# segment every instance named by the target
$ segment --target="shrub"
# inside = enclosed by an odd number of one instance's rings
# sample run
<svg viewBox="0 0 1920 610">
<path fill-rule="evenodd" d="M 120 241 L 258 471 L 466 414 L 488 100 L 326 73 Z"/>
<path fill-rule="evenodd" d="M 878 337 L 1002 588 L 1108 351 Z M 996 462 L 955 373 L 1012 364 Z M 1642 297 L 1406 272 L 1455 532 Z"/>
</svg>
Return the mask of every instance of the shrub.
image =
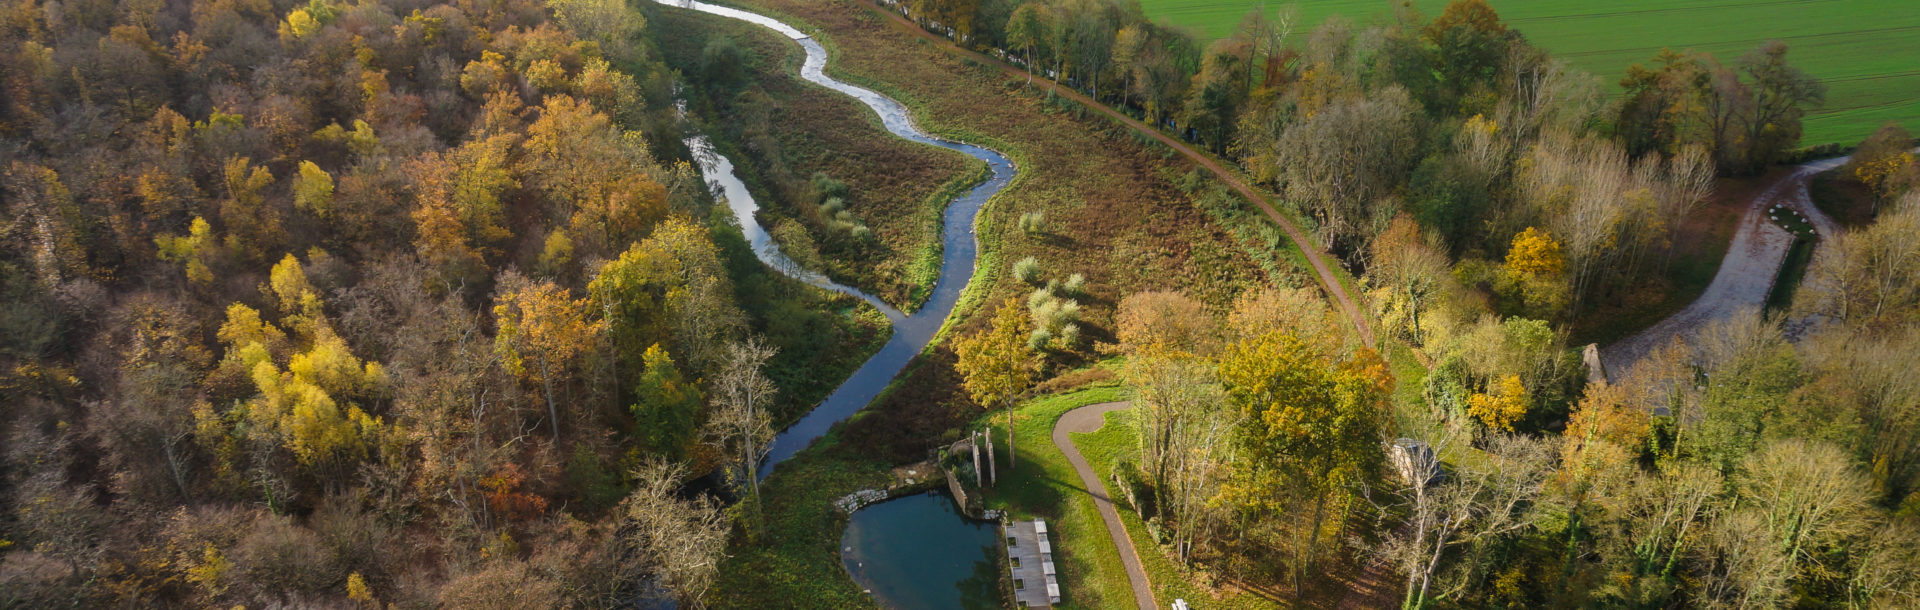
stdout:
<svg viewBox="0 0 1920 610">
<path fill-rule="evenodd" d="M 818 198 L 824 201 L 829 201 L 833 199 L 845 199 L 850 193 L 849 187 L 843 182 L 832 178 L 823 172 L 814 172 L 809 181 Z"/>
<path fill-rule="evenodd" d="M 1029 336 L 1028 345 L 1028 349 L 1038 352 L 1046 349 L 1052 339 L 1052 334 L 1043 328 L 1035 328 Z"/>
<path fill-rule="evenodd" d="M 1068 297 L 1077 299 L 1084 296 L 1085 278 L 1082 274 L 1076 273 L 1071 275 L 1061 287 L 1060 294 Z"/>
<path fill-rule="evenodd" d="M 1040 234 L 1045 232 L 1044 212 L 1039 211 L 1023 213 L 1018 220 L 1018 226 L 1021 231 L 1030 234 Z"/>
<path fill-rule="evenodd" d="M 1034 285 L 1039 285 L 1042 272 L 1039 261 L 1035 257 L 1029 256 L 1016 262 L 1013 268 L 1014 276 L 1022 282 Z"/>
<path fill-rule="evenodd" d="M 298 526 L 285 516 L 269 515 L 258 520 L 254 528 L 232 551 L 232 567 L 244 576 L 245 583 L 260 598 L 274 597 L 288 591 L 313 592 L 322 591 L 338 580 L 335 564 L 320 536 L 311 530 Z"/>
</svg>

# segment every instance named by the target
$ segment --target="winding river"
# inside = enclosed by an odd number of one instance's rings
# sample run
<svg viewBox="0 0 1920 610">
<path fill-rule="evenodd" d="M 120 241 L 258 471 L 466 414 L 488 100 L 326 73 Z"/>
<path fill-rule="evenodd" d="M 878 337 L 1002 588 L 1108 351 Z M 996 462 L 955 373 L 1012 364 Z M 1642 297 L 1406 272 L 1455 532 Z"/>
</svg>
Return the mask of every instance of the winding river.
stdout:
<svg viewBox="0 0 1920 610">
<path fill-rule="evenodd" d="M 1009 160 L 994 150 L 938 138 L 916 128 L 903 104 L 871 90 L 835 80 L 823 72 L 828 57 L 824 47 L 803 32 L 777 20 L 751 12 L 699 2 L 655 0 L 662 4 L 744 21 L 769 28 L 796 41 L 807 53 L 800 74 L 804 79 L 858 99 L 877 113 L 886 129 L 901 138 L 962 152 L 989 164 L 990 177 L 947 204 L 943 218 L 941 270 L 928 299 L 922 309 L 906 315 L 873 296 L 798 267 L 782 252 L 753 215 L 758 207 L 728 160 L 716 152 L 704 134 L 685 138 L 707 180 L 719 188 L 760 260 L 781 272 L 812 285 L 855 296 L 877 307 L 892 323 L 893 332 L 888 342 L 817 406 L 775 438 L 757 476 L 764 478 L 772 469 L 826 433 L 834 424 L 847 419 L 877 397 L 908 362 L 925 348 L 944 323 L 974 274 L 978 245 L 973 228 L 973 220 L 986 201 L 1012 181 L 1017 170 Z"/>
</svg>

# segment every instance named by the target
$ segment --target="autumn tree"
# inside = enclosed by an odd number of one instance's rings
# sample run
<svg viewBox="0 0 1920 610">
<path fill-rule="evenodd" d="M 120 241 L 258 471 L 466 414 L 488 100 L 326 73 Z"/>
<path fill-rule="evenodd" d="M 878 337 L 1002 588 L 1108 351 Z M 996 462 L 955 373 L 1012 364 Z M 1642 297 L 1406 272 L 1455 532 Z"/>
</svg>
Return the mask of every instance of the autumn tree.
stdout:
<svg viewBox="0 0 1920 610">
<path fill-rule="evenodd" d="M 1269 332 L 1229 344 L 1220 359 L 1218 376 L 1226 387 L 1228 404 L 1239 413 L 1240 426 L 1233 435 L 1244 460 L 1228 493 L 1233 500 L 1261 514 L 1296 514 L 1304 519 L 1295 525 L 1289 564 L 1295 591 L 1302 590 L 1329 541 L 1324 522 L 1331 506 L 1336 506 L 1362 483 L 1372 481 L 1382 464 L 1387 421 L 1387 398 L 1391 383 L 1383 362 L 1368 349 L 1331 359 L 1298 337 L 1285 332 Z M 1306 505 L 1292 506 L 1286 498 L 1297 498 Z M 1278 510 L 1277 505 L 1288 505 L 1289 510 Z"/>
<path fill-rule="evenodd" d="M 1007 417 L 1008 449 L 1010 468 L 1015 462 L 1013 406 L 1033 381 L 1034 370 L 1033 355 L 1027 341 L 1030 323 L 1016 298 L 1010 298 L 996 310 L 988 328 L 954 341 L 954 350 L 958 357 L 955 368 L 963 377 L 965 388 L 976 403 L 989 410 L 998 407 L 1006 409 Z"/>
<path fill-rule="evenodd" d="M 548 407 L 548 416 L 555 442 L 559 440 L 560 422 L 556 384 L 565 384 L 568 373 L 602 330 L 602 323 L 588 321 L 586 301 L 573 299 L 561 288 L 550 282 L 535 282 L 515 272 L 502 276 L 493 311 L 497 325 L 496 352 L 505 368 L 517 376 L 540 384 Z"/>
<path fill-rule="evenodd" d="M 1914 140 L 1907 130 L 1897 122 L 1888 122 L 1860 143 L 1851 156 L 1845 169 L 1856 180 L 1867 186 L 1875 196 L 1874 202 L 1876 212 L 1882 203 L 1894 201 L 1902 193 L 1920 184 L 1920 163 L 1915 163 Z"/>
</svg>

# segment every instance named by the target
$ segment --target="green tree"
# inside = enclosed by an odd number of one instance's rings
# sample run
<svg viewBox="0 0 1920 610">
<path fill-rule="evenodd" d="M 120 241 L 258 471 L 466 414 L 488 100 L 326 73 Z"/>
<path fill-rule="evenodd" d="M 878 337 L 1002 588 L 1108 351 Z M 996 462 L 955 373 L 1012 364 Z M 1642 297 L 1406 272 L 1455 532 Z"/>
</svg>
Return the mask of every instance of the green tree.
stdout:
<svg viewBox="0 0 1920 610">
<path fill-rule="evenodd" d="M 680 459 L 694 436 L 701 402 L 701 397 L 697 387 L 686 381 L 665 349 L 656 344 L 647 349 L 643 357 L 644 369 L 633 391 L 634 401 L 630 408 L 636 423 L 636 435 L 646 447 L 671 459 Z"/>
</svg>

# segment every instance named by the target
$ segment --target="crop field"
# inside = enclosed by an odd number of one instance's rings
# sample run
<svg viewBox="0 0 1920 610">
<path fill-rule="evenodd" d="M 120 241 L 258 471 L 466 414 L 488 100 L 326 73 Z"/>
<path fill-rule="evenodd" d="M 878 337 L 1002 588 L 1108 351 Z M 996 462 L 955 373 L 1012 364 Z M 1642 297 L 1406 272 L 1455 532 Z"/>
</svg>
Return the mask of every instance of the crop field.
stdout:
<svg viewBox="0 0 1920 610">
<path fill-rule="evenodd" d="M 1766 39 L 1780 39 L 1792 46 L 1791 61 L 1823 80 L 1829 87 L 1827 104 L 1807 118 L 1805 144 L 1855 143 L 1889 120 L 1899 121 L 1912 130 L 1920 130 L 1920 6 L 1913 0 L 1624 0 L 1600 3 L 1583 0 L 1489 0 L 1507 22 L 1535 42 L 1606 80 L 1611 88 L 1630 64 L 1647 61 L 1663 47 L 1708 51 L 1728 64 Z M 1274 0 L 1140 0 L 1148 15 L 1192 28 L 1209 38 L 1227 35 L 1247 11 L 1263 5 L 1273 10 L 1290 3 Z M 1333 13 L 1361 21 L 1389 10 L 1389 0 L 1301 0 L 1297 31 L 1308 31 Z M 1447 0 L 1412 0 L 1427 15 L 1437 15 Z"/>
</svg>

